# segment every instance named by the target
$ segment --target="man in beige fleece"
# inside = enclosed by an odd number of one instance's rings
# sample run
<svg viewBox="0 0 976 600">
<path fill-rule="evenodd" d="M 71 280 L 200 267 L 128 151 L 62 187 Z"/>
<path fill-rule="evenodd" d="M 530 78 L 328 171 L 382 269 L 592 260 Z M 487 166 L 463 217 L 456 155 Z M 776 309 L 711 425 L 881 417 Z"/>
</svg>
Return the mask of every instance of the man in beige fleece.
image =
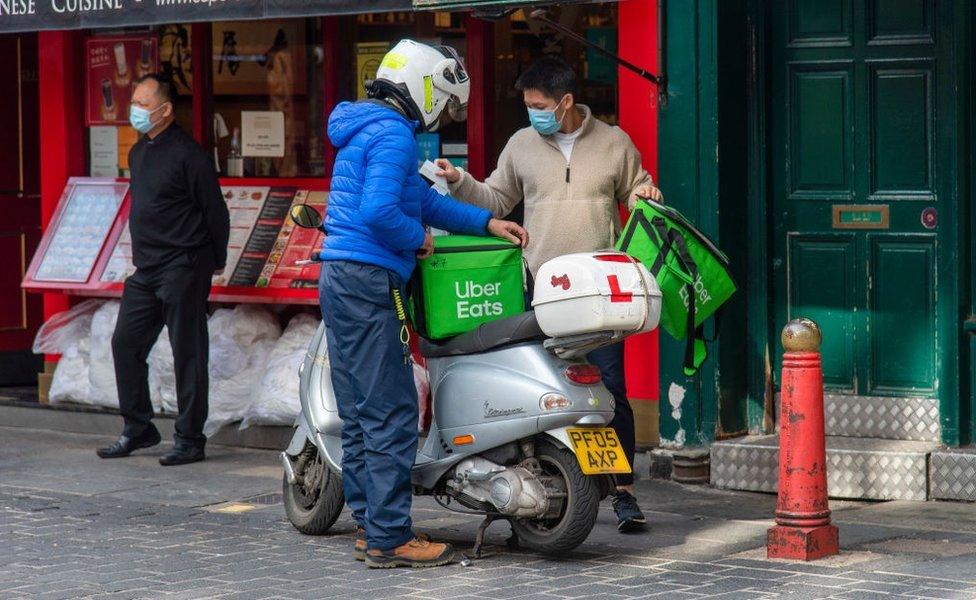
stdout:
<svg viewBox="0 0 976 600">
<path fill-rule="evenodd" d="M 625 131 L 595 119 L 587 106 L 576 103 L 576 75 L 568 65 L 556 58 L 547 57 L 538 61 L 517 80 L 516 88 L 522 92 L 531 125 L 516 132 L 502 151 L 496 169 L 483 183 L 441 158 L 437 161 L 454 197 L 490 210 L 498 219 L 507 215 L 524 200 L 525 228 L 533 236 L 533 244 L 524 252 L 533 277 L 541 265 L 551 258 L 571 253 L 595 251 L 612 247 L 620 230 L 619 204 L 632 207 L 638 196 L 662 201 L 662 195 L 641 165 L 640 155 Z M 604 383 L 615 399 L 616 412 L 612 424 L 633 466 L 635 441 L 633 412 L 627 399 L 624 377 L 623 343 L 593 351 L 587 359 L 601 369 Z M 618 518 L 618 530 L 624 532 L 642 529 L 646 521 L 634 497 L 633 475 L 617 476 L 613 506 Z"/>
</svg>

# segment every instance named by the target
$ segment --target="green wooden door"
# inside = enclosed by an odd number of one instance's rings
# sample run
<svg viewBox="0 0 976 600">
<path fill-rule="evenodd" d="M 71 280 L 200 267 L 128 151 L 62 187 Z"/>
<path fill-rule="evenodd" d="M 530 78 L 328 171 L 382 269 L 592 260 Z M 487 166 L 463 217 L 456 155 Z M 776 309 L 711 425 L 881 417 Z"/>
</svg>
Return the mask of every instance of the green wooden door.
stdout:
<svg viewBox="0 0 976 600">
<path fill-rule="evenodd" d="M 775 334 L 790 317 L 807 316 L 819 322 L 824 333 L 823 360 L 826 387 L 843 394 L 908 398 L 956 396 L 957 285 L 954 117 L 952 3 L 932 0 L 791 0 L 772 2 L 770 136 L 772 258 Z"/>
</svg>

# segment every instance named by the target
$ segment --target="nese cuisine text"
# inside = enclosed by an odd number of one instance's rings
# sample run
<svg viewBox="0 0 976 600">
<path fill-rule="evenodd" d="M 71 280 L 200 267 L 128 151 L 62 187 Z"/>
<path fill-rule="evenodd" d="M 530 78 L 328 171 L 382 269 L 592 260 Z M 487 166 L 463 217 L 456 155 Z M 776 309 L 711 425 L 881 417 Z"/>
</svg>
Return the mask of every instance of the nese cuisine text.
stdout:
<svg viewBox="0 0 976 600">
<path fill-rule="evenodd" d="M 39 6 L 43 7 L 47 3 L 52 12 L 58 14 L 85 13 L 92 13 L 108 11 L 120 11 L 125 9 L 127 4 L 131 4 L 131 0 L 46 0 L 0 0 L 0 16 L 10 16 L 35 15 Z M 155 6 L 198 4 L 210 5 L 239 2 L 241 0 L 155 0 Z"/>
</svg>

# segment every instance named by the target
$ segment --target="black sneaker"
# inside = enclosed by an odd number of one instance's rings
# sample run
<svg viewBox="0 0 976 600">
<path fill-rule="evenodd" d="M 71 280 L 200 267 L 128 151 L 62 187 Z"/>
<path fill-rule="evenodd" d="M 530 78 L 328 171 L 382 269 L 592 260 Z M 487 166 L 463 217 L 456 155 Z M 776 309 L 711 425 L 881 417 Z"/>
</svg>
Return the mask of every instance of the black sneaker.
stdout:
<svg viewBox="0 0 976 600">
<path fill-rule="evenodd" d="M 613 496 L 612 505 L 618 519 L 618 531 L 623 533 L 634 532 L 644 529 L 646 523 L 646 519 L 639 507 L 636 498 L 627 491 L 617 490 Z"/>
</svg>

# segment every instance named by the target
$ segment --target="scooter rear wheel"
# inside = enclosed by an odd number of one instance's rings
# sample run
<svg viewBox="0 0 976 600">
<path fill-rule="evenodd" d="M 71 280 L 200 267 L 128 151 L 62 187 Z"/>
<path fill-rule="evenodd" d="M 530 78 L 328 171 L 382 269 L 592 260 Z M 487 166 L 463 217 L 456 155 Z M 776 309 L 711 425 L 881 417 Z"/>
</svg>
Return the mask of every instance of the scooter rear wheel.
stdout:
<svg viewBox="0 0 976 600">
<path fill-rule="evenodd" d="M 341 477 L 332 470 L 312 443 L 306 441 L 306 446 L 297 460 L 303 464 L 301 472 L 296 472 L 300 480 L 294 484 L 288 482 L 287 475 L 283 476 L 283 501 L 288 519 L 298 531 L 308 535 L 322 535 L 328 532 L 340 515 L 344 502 Z"/>
<path fill-rule="evenodd" d="M 524 546 L 545 554 L 560 554 L 576 548 L 587 538 L 597 519 L 600 499 L 600 492 L 597 478 L 583 474 L 574 455 L 566 449 L 557 446 L 548 441 L 540 440 L 536 445 L 536 457 L 546 475 L 562 478 L 566 486 L 567 496 L 559 516 L 552 519 L 516 519 L 512 521 L 512 528 Z"/>
</svg>

